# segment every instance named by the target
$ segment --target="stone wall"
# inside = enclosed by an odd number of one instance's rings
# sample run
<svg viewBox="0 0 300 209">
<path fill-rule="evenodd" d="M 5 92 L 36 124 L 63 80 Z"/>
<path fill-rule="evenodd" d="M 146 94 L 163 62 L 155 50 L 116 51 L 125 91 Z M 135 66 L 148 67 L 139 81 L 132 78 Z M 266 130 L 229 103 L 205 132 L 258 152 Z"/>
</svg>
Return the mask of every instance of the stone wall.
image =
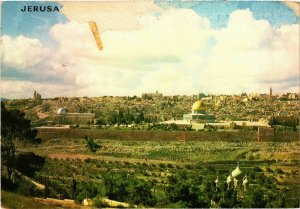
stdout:
<svg viewBox="0 0 300 209">
<path fill-rule="evenodd" d="M 47 129 L 39 129 L 37 137 L 45 140 L 57 138 L 83 138 L 86 136 L 91 137 L 95 139 L 107 139 L 130 140 L 137 140 L 135 139 L 144 140 L 189 140 L 212 141 L 258 141 L 258 132 L 253 131 L 253 132 L 200 132 L 176 131 L 132 131 L 110 130 L 102 130 L 80 129 Z M 273 129 L 269 129 L 266 133 L 260 130 L 260 141 L 297 141 L 299 138 L 299 132 L 276 132 L 275 133 Z"/>
</svg>

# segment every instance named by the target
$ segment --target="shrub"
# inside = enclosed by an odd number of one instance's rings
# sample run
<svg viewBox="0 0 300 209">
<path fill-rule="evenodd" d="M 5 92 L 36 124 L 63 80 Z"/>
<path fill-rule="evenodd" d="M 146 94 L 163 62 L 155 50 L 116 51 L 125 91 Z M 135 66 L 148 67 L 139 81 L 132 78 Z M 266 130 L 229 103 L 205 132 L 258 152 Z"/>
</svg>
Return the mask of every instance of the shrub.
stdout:
<svg viewBox="0 0 300 209">
<path fill-rule="evenodd" d="M 174 168 L 174 165 L 170 163 L 167 164 L 168 168 Z"/>
<path fill-rule="evenodd" d="M 185 167 L 187 169 L 193 169 L 193 166 L 189 164 L 186 164 Z"/>
<path fill-rule="evenodd" d="M 256 167 L 253 168 L 253 171 L 256 172 L 262 172 L 262 169 L 261 168 L 256 166 Z"/>
<path fill-rule="evenodd" d="M 89 158 L 87 158 L 83 160 L 85 161 L 83 162 L 87 163 L 91 163 L 91 159 Z"/>
<path fill-rule="evenodd" d="M 153 187 L 152 183 L 141 179 L 137 179 L 135 175 L 128 175 L 130 174 L 123 172 L 119 172 L 121 173 L 107 173 L 104 177 L 105 188 L 106 188 L 108 198 L 120 201 L 123 201 L 135 204 L 152 205 L 154 205 L 151 189 Z"/>
<path fill-rule="evenodd" d="M 16 162 L 16 169 L 25 175 L 31 177 L 33 177 L 35 172 L 41 170 L 43 167 L 45 162 L 45 158 L 37 155 L 34 154 L 36 153 L 30 152 L 24 152 L 26 153 L 21 153 L 17 155 Z"/>
<path fill-rule="evenodd" d="M 76 195 L 75 200 L 80 203 L 84 200 L 82 199 L 88 198 L 101 197 L 105 196 L 106 191 L 103 185 L 95 182 L 90 182 L 84 183 L 79 184 L 76 190 Z"/>
<path fill-rule="evenodd" d="M 266 171 L 269 172 L 273 172 L 273 171 L 270 167 L 266 167 Z"/>
<path fill-rule="evenodd" d="M 159 163 L 160 168 L 165 168 L 165 164 L 163 163 Z"/>
<path fill-rule="evenodd" d="M 23 195 L 28 196 L 41 196 L 41 191 L 37 190 L 35 185 L 32 183 L 28 181 L 18 181 L 17 185 L 19 186 L 16 188 L 16 192 Z"/>
<path fill-rule="evenodd" d="M 198 208 L 201 207 L 209 208 L 210 204 L 210 201 L 211 197 L 209 197 L 209 196 L 211 192 L 211 187 L 209 183 L 208 182 L 204 182 L 202 177 L 200 176 L 195 177 L 189 176 L 187 172 L 186 171 L 182 171 L 175 175 L 169 177 L 170 186 L 167 189 L 171 203 L 177 203 L 181 201 L 180 207 Z M 175 206 L 178 207 L 178 205 Z"/>
<path fill-rule="evenodd" d="M 15 189 L 16 189 L 17 185 L 18 184 L 15 184 L 11 181 L 13 180 L 10 180 L 2 176 L 1 177 L 1 189 L 11 191 Z"/>
<path fill-rule="evenodd" d="M 298 171 L 296 170 L 292 170 L 291 173 L 292 175 L 296 176 L 298 173 Z"/>
<path fill-rule="evenodd" d="M 92 138 L 88 138 L 86 135 L 85 139 L 86 145 L 88 149 L 92 152 L 96 152 L 98 149 L 102 148 L 102 146 L 97 144 L 97 142 L 96 144 Z"/>
<path fill-rule="evenodd" d="M 283 172 L 282 169 L 278 168 L 274 170 L 279 174 L 284 174 L 284 170 Z"/>
</svg>

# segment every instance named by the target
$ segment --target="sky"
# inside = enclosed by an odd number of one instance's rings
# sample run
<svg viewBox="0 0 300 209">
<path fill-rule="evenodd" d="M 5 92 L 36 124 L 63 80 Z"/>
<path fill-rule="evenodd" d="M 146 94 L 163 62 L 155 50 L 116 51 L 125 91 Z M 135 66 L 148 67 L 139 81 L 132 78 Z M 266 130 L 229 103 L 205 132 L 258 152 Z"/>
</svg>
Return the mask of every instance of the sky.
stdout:
<svg viewBox="0 0 300 209">
<path fill-rule="evenodd" d="M 216 1 L 212 2 L 190 1 L 148 1 L 118 2 L 2 2 L 1 27 L 2 62 L 1 71 L 1 98 L 31 98 L 35 89 L 42 97 L 71 96 L 141 96 L 142 93 L 159 91 L 165 95 L 191 95 L 200 93 L 213 94 L 268 93 L 270 86 L 274 93 L 299 92 L 299 3 L 297 12 L 282 2 L 258 2 Z M 21 12 L 20 9 L 30 5 L 59 7 L 60 12 Z M 98 49 L 89 25 L 89 20 L 97 23 L 103 45 L 103 51 Z"/>
</svg>

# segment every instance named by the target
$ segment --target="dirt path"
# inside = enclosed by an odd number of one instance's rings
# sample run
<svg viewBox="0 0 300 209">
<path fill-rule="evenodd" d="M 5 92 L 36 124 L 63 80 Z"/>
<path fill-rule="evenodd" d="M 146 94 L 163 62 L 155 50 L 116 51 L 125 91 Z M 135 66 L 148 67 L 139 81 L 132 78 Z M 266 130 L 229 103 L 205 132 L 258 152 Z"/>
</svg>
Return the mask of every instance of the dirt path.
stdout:
<svg viewBox="0 0 300 209">
<path fill-rule="evenodd" d="M 34 184 L 38 189 L 43 190 L 45 189 L 45 185 L 39 183 L 24 175 L 20 172 L 16 170 L 13 172 L 16 172 L 18 175 Z"/>
<path fill-rule="evenodd" d="M 62 208 L 66 208 L 83 209 L 91 209 L 91 207 L 87 206 L 85 206 L 78 204 L 75 203 L 74 200 L 70 200 L 68 199 L 62 200 L 51 198 L 46 198 L 46 199 L 35 197 L 35 200 L 40 202 L 44 204 L 56 206 L 58 206 Z"/>
</svg>

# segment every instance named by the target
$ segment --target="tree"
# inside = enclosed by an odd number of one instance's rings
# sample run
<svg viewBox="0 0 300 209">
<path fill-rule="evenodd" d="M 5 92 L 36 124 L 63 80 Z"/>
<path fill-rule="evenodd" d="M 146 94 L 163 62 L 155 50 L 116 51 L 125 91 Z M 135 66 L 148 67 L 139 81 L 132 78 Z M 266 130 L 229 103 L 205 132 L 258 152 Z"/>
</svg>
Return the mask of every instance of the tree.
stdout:
<svg viewBox="0 0 300 209">
<path fill-rule="evenodd" d="M 2 102 L 1 105 L 1 161 L 6 167 L 7 171 L 8 179 L 10 179 L 14 168 L 16 145 L 16 140 L 29 140 L 34 141 L 36 134 L 36 130 L 32 130 L 30 123 L 31 121 L 25 118 L 25 114 L 19 110 L 7 110 Z"/>
<path fill-rule="evenodd" d="M 155 202 L 151 189 L 153 186 L 151 182 L 146 181 L 142 179 L 138 179 L 136 176 L 123 172 L 117 173 L 111 172 L 104 175 L 104 183 L 106 191 L 108 198 L 115 200 L 132 203 L 132 204 L 136 204 L 149 205 L 154 206 Z"/>
<path fill-rule="evenodd" d="M 109 124 L 113 124 L 112 125 L 117 123 L 118 121 L 117 115 L 118 116 L 116 112 L 110 112 L 108 118 L 108 120 L 107 120 Z"/>
<path fill-rule="evenodd" d="M 208 197 L 211 192 L 210 184 L 206 184 L 208 183 L 203 180 L 202 176 L 188 176 L 188 173 L 184 170 L 174 175 L 169 177 L 170 184 L 167 189 L 167 193 L 169 194 L 170 202 L 174 203 L 179 202 L 181 206 L 192 208 L 197 208 L 202 207 L 209 208 L 210 206 L 210 198 Z"/>
<path fill-rule="evenodd" d="M 144 115 L 143 111 L 141 111 L 137 113 L 134 121 L 136 124 L 142 123 L 143 122 L 145 118 L 144 119 Z"/>
<path fill-rule="evenodd" d="M 41 107 L 43 112 L 49 112 L 51 108 L 51 104 L 49 103 L 43 103 Z"/>
<path fill-rule="evenodd" d="M 265 195 L 264 195 L 266 191 L 264 191 L 262 187 L 258 186 L 257 187 L 250 190 L 250 188 L 247 193 L 247 197 L 245 198 L 243 207 L 252 208 L 265 208 L 266 206 L 267 201 Z"/>
<path fill-rule="evenodd" d="M 85 140 L 87 148 L 92 152 L 96 152 L 98 149 L 102 148 L 102 146 L 97 144 L 97 142 L 96 144 L 92 138 L 87 138 L 89 137 L 85 136 Z"/>
<path fill-rule="evenodd" d="M 15 168 L 15 169 L 19 171 L 23 174 L 29 177 L 34 177 L 35 172 L 40 170 L 43 169 L 45 162 L 45 158 L 41 156 L 39 156 L 32 152 L 23 152 L 16 155 L 15 164 L 14 162 Z"/>
<path fill-rule="evenodd" d="M 72 199 L 75 199 L 76 195 L 77 182 L 74 176 L 74 175 L 73 173 L 72 182 Z"/>
<path fill-rule="evenodd" d="M 106 121 L 104 119 L 100 118 L 98 120 L 97 118 L 96 125 L 106 125 Z"/>
<path fill-rule="evenodd" d="M 268 123 L 268 126 L 269 124 L 272 128 L 274 124 L 275 126 L 277 123 L 277 122 L 274 116 L 272 116 Z"/>
<path fill-rule="evenodd" d="M 93 198 L 97 196 L 103 197 L 104 195 L 105 197 L 105 189 L 103 185 L 101 183 L 97 182 L 87 181 L 89 182 L 83 182 L 78 185 L 78 187 L 76 184 L 76 195 L 75 200 L 80 203 L 81 202 L 86 198 Z"/>
</svg>

